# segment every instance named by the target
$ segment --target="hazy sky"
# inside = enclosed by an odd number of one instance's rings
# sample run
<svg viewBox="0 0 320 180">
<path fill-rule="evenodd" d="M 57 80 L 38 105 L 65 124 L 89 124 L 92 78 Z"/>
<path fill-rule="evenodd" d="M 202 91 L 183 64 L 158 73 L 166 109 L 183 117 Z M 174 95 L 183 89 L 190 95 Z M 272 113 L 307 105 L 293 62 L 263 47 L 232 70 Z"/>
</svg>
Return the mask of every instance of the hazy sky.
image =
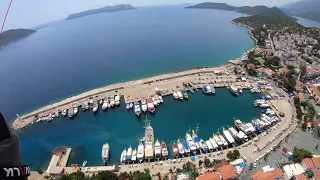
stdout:
<svg viewBox="0 0 320 180">
<path fill-rule="evenodd" d="M 170 4 L 195 3 L 205 2 L 209 0 L 13 0 L 13 2 L 6 22 L 5 29 L 20 28 L 30 28 L 42 24 L 49 22 L 66 18 L 69 14 L 89 9 L 102 7 L 107 5 L 126 4 L 130 4 L 134 6 L 150 6 Z M 245 5 L 258 5 L 277 6 L 285 4 L 296 0 L 218 0 L 213 2 L 224 2 L 229 4 L 238 6 Z M 1 26 L 10 0 L 0 0 L 0 20 Z"/>
</svg>

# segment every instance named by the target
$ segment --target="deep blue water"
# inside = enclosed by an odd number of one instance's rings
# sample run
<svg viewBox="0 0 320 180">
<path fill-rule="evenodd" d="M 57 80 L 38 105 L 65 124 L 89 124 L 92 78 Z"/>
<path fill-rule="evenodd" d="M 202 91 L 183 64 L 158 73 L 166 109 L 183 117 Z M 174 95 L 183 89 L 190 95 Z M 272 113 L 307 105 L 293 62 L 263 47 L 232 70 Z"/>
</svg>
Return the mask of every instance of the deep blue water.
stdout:
<svg viewBox="0 0 320 180">
<path fill-rule="evenodd" d="M 71 146 L 74 150 L 70 159 L 69 164 L 74 163 L 82 164 L 83 160 L 87 160 L 89 165 L 101 165 L 101 146 L 107 141 L 111 147 L 111 164 L 118 163 L 122 150 L 130 145 L 136 149 L 138 144 L 137 140 L 144 136 L 145 115 L 138 119 L 132 111 L 127 112 L 123 101 L 120 107 L 104 112 L 100 109 L 96 115 L 91 112 L 81 112 L 72 120 L 62 117 L 56 119 L 49 123 L 46 122 L 35 124 L 20 132 L 24 159 L 25 163 L 30 164 L 32 168 L 39 167 L 47 167 L 52 154 L 51 151 L 56 147 L 63 145 Z M 155 132 L 155 136 L 159 141 L 163 140 L 168 144 L 169 152 L 172 156 L 172 144 L 179 138 L 185 138 L 185 133 L 189 128 L 194 129 L 198 122 L 200 129 L 198 136 L 206 140 L 223 127 L 233 126 L 234 118 L 238 118 L 244 121 L 248 121 L 257 116 L 261 113 L 261 109 L 253 106 L 253 101 L 262 95 L 252 95 L 249 91 L 245 91 L 241 96 L 237 97 L 233 96 L 227 88 L 217 88 L 215 96 L 209 96 L 199 92 L 189 95 L 189 101 L 179 101 L 170 96 L 164 98 L 164 103 L 157 108 L 155 116 L 148 115 Z"/>
<path fill-rule="evenodd" d="M 9 120 L 13 119 L 16 113 L 23 113 L 64 98 L 94 88 L 109 84 L 202 66 L 211 66 L 220 65 L 239 56 L 254 45 L 247 32 L 246 28 L 228 23 L 233 19 L 242 15 L 237 13 L 228 11 L 185 9 L 180 6 L 165 6 L 161 7 L 145 7 L 130 11 L 100 14 L 77 19 L 52 23 L 30 36 L 0 50 L 0 109 Z M 21 140 L 24 161 L 32 167 L 46 167 L 48 162 L 51 158 L 51 150 L 58 146 L 65 145 L 74 147 L 70 163 L 80 163 L 84 160 L 88 160 L 88 165 L 99 165 L 101 161 L 101 145 L 107 141 L 111 146 L 111 163 L 118 163 L 122 149 L 131 145 L 137 147 L 137 139 L 144 135 L 143 119 L 137 119 L 133 112 L 127 112 L 122 104 L 122 107 L 106 112 L 99 111 L 96 116 L 89 112 L 81 112 L 72 120 L 65 118 L 56 119 L 52 122 L 33 125 L 19 132 Z M 165 140 L 171 153 L 172 142 L 179 137 L 184 137 L 185 132 L 189 127 L 194 128 L 199 122 L 200 130 L 199 135 L 206 139 L 223 126 L 233 126 L 233 117 L 248 120 L 259 114 L 260 109 L 253 107 L 252 102 L 256 97 L 247 92 L 236 99 L 227 89 L 217 89 L 217 94 L 213 96 L 206 96 L 199 92 L 194 95 L 190 95 L 190 100 L 186 102 L 175 101 L 172 97 L 165 98 L 165 103 L 158 108 L 155 117 L 150 116 L 151 123 L 159 140 Z"/>
<path fill-rule="evenodd" d="M 313 21 L 297 17 L 294 17 L 298 19 L 298 23 L 306 27 L 311 27 L 320 28 L 320 22 Z"/>
<path fill-rule="evenodd" d="M 94 15 L 72 20 L 64 20 L 50 24 L 36 33 L 28 37 L 10 45 L 0 50 L 0 109 L 10 122 L 18 114 L 32 110 L 66 97 L 83 92 L 90 89 L 118 82 L 141 78 L 164 73 L 178 71 L 194 67 L 220 65 L 239 56 L 254 44 L 248 35 L 246 28 L 229 23 L 229 21 L 242 15 L 235 12 L 210 10 L 185 9 L 180 6 L 164 6 L 160 7 L 145 7 L 134 10 Z"/>
</svg>

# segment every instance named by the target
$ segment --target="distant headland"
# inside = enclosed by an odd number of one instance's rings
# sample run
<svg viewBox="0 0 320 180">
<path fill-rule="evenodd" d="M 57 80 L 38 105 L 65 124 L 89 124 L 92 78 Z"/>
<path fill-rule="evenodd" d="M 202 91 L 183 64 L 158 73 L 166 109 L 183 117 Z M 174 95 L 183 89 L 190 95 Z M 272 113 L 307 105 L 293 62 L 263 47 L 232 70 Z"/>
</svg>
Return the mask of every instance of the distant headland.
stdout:
<svg viewBox="0 0 320 180">
<path fill-rule="evenodd" d="M 9 44 L 14 42 L 18 40 L 26 37 L 38 31 L 34 30 L 28 29 L 12 29 L 10 30 L 4 31 L 0 39 L 0 49 L 8 45 Z"/>
<path fill-rule="evenodd" d="M 101 8 L 95 9 L 93 9 L 77 13 L 72 14 L 67 17 L 66 20 L 68 20 L 82 17 L 97 14 L 107 12 L 111 12 L 122 11 L 136 9 L 136 8 L 131 5 L 127 4 L 119 4 L 121 5 L 110 6 L 106 6 Z"/>
</svg>

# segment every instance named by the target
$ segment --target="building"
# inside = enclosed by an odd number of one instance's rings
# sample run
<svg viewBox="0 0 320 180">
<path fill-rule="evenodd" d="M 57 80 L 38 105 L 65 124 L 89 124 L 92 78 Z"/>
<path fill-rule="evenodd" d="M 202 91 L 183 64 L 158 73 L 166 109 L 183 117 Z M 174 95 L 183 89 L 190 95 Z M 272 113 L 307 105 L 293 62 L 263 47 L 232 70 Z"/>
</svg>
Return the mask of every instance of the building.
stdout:
<svg viewBox="0 0 320 180">
<path fill-rule="evenodd" d="M 306 69 L 306 71 L 305 78 L 308 79 L 314 79 L 318 77 L 319 75 L 319 71 L 318 71 L 312 67 L 310 66 L 309 65 Z"/>
<path fill-rule="evenodd" d="M 305 101 L 305 98 L 303 93 L 298 93 L 297 96 L 299 98 L 300 102 L 303 101 Z"/>
<path fill-rule="evenodd" d="M 313 98 L 317 103 L 319 106 L 320 102 L 320 92 L 317 86 L 310 84 L 312 85 L 308 85 L 308 90 L 311 94 Z"/>
<path fill-rule="evenodd" d="M 284 177 L 283 173 L 280 168 L 276 168 L 276 169 L 269 171 L 265 172 L 263 171 L 259 171 L 255 174 L 251 176 L 251 179 L 254 180 L 280 180 L 284 179 Z"/>
<path fill-rule="evenodd" d="M 304 174 L 299 174 L 301 175 L 294 176 L 294 178 L 292 179 L 297 180 L 308 180 L 306 175 Z"/>
<path fill-rule="evenodd" d="M 222 180 L 232 180 L 237 179 L 237 173 L 233 165 L 229 164 L 218 168 L 218 171 Z"/>
<path fill-rule="evenodd" d="M 296 83 L 295 90 L 298 92 L 303 92 L 303 83 L 301 81 L 297 80 L 296 79 Z"/>
<path fill-rule="evenodd" d="M 302 163 L 301 163 L 305 171 L 315 168 L 315 167 L 311 158 L 307 158 L 303 159 Z"/>
<path fill-rule="evenodd" d="M 316 158 L 315 157 L 311 158 L 311 159 L 315 167 L 316 168 L 320 168 L 320 158 Z"/>
<path fill-rule="evenodd" d="M 221 180 L 220 176 L 215 172 L 210 172 L 203 175 L 199 176 L 198 175 L 198 180 Z"/>
</svg>

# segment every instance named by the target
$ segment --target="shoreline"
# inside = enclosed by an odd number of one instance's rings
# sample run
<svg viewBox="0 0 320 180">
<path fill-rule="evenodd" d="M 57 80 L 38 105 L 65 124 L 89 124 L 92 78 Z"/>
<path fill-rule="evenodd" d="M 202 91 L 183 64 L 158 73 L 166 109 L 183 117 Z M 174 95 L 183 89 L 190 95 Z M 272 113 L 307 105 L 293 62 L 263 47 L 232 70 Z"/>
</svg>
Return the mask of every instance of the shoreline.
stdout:
<svg viewBox="0 0 320 180">
<path fill-rule="evenodd" d="M 140 85 L 144 85 L 168 80 L 177 78 L 181 78 L 201 73 L 212 73 L 219 70 L 230 67 L 230 59 L 229 62 L 225 64 L 220 66 L 208 67 L 199 67 L 182 71 L 163 74 L 136 80 L 133 80 L 125 82 L 121 82 L 101 87 L 96 88 L 76 95 L 72 95 L 62 100 L 58 100 L 58 102 L 54 102 L 54 100 L 52 104 L 49 104 L 18 117 L 12 121 L 12 129 L 17 130 L 24 128 L 28 125 L 32 123 L 40 117 L 51 114 L 59 113 L 65 109 L 69 109 L 70 107 L 81 106 L 83 103 L 88 101 L 88 99 L 93 100 L 100 98 L 99 96 L 108 94 L 114 91 L 113 95 L 118 94 L 121 96 L 125 96 L 118 91 L 123 90 L 126 88 L 135 87 Z M 230 23 L 241 26 L 246 27 L 248 30 L 249 37 L 254 40 L 254 47 L 248 49 L 245 53 L 249 50 L 257 46 L 257 41 L 251 32 L 254 29 L 248 26 L 230 21 Z M 164 95 L 169 95 L 173 93 L 171 93 Z M 146 97 L 139 97 L 142 98 L 148 98 Z"/>
</svg>

